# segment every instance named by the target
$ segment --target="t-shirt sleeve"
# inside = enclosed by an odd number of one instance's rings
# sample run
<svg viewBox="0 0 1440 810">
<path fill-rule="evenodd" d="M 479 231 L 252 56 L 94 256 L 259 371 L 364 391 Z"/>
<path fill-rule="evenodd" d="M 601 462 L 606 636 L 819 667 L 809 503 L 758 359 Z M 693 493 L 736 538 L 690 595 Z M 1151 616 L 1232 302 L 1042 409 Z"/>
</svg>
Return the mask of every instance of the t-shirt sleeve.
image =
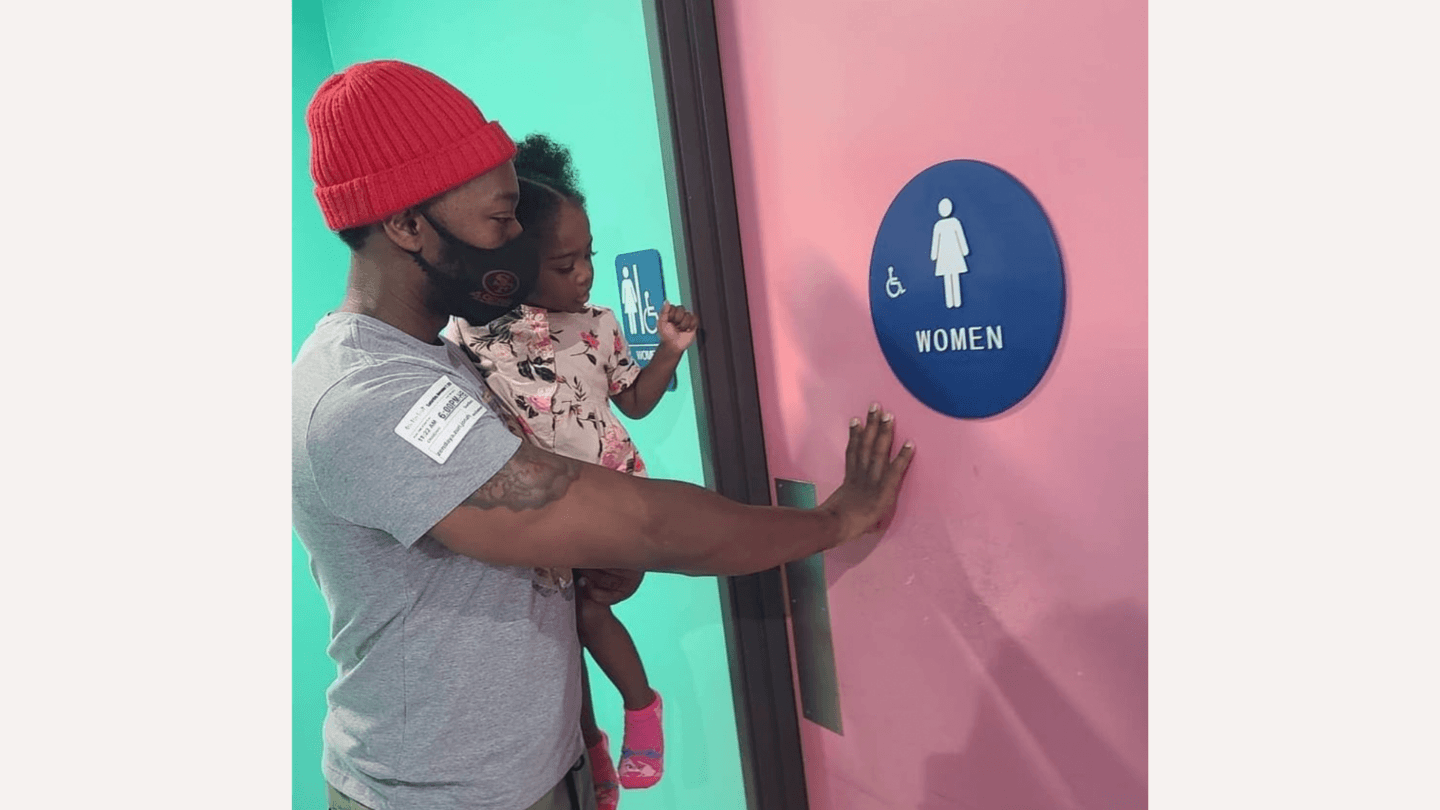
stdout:
<svg viewBox="0 0 1440 810">
<path fill-rule="evenodd" d="M 509 462 L 520 442 L 474 391 L 459 384 L 460 374 L 442 375 L 437 369 L 406 367 L 372 378 L 350 381 L 325 393 L 313 411 L 306 440 L 319 495 L 334 514 L 353 523 L 389 533 L 408 548 Z"/>
<path fill-rule="evenodd" d="M 617 320 L 610 310 L 600 310 L 599 322 L 596 329 L 604 342 L 601 348 L 607 351 L 604 369 L 609 382 L 609 394 L 613 396 L 624 390 L 634 383 L 641 370 L 633 357 Z"/>
</svg>

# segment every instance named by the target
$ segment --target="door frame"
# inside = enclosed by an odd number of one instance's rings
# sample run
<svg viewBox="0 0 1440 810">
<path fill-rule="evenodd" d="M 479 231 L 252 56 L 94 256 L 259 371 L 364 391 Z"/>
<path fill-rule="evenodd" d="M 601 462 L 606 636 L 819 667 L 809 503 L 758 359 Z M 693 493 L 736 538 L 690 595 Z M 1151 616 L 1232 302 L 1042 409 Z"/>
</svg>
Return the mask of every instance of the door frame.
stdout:
<svg viewBox="0 0 1440 810">
<path fill-rule="evenodd" d="M 663 75 L 655 76 L 657 96 L 666 98 L 669 116 L 660 120 L 672 217 L 684 253 L 678 272 L 684 297 L 705 324 L 697 341 L 701 447 L 711 487 L 724 496 L 746 504 L 772 505 L 771 486 L 766 460 L 713 0 L 649 0 L 647 11 L 653 60 Z M 782 568 L 751 575 L 718 579 L 745 789 L 749 810 L 808 810 L 797 706 L 793 685 Z"/>
</svg>

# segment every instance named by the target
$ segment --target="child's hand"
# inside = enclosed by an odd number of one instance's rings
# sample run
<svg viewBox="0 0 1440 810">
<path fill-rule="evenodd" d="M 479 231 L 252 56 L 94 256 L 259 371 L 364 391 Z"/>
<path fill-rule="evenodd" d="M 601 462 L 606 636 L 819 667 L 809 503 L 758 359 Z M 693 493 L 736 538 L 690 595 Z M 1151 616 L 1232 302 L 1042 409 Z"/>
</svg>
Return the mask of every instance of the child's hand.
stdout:
<svg viewBox="0 0 1440 810">
<path fill-rule="evenodd" d="M 673 306 L 666 301 L 662 306 L 658 321 L 658 330 L 661 346 L 682 353 L 693 343 L 698 332 L 698 317 L 681 306 Z"/>
<path fill-rule="evenodd" d="M 627 569 L 573 569 L 577 589 L 583 597 L 604 605 L 612 605 L 630 597 L 638 588 L 645 572 Z"/>
</svg>

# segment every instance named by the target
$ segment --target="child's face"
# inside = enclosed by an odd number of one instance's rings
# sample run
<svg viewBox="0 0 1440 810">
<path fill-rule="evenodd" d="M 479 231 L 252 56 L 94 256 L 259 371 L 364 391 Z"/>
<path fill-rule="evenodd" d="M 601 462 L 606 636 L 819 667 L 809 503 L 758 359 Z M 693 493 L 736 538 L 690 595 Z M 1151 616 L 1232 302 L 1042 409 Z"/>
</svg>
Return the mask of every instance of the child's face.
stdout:
<svg viewBox="0 0 1440 810">
<path fill-rule="evenodd" d="M 594 252 L 588 217 L 582 209 L 567 200 L 558 211 L 552 238 L 543 240 L 540 246 L 541 260 L 538 284 L 527 303 L 553 311 L 581 312 L 585 310 L 594 277 L 592 259 Z"/>
</svg>

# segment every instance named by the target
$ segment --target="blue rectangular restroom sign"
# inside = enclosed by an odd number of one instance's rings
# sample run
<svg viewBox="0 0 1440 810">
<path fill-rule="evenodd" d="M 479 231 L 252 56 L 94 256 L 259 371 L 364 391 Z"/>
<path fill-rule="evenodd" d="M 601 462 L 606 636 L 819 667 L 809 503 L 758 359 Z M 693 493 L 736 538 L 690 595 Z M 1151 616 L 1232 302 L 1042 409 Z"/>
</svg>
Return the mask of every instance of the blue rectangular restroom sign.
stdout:
<svg viewBox="0 0 1440 810">
<path fill-rule="evenodd" d="M 643 368 L 650 362 L 660 345 L 658 332 L 659 314 L 666 300 L 660 254 L 655 248 L 617 255 L 616 271 L 620 294 L 620 307 L 616 315 L 638 366 Z M 673 376 L 667 390 L 676 391 L 676 382 Z"/>
</svg>

